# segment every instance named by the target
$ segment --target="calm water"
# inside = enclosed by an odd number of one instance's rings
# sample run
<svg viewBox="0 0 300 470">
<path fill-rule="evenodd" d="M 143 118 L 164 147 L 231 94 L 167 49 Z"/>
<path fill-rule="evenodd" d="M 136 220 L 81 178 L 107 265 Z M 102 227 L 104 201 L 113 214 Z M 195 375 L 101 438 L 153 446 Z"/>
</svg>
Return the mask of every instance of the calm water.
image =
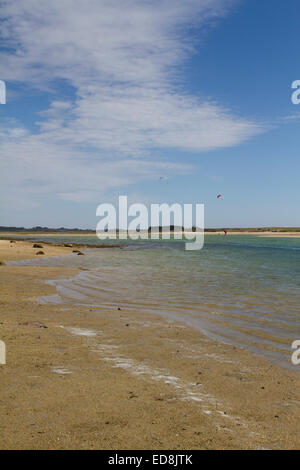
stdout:
<svg viewBox="0 0 300 470">
<path fill-rule="evenodd" d="M 64 265 L 88 268 L 72 280 L 54 281 L 58 295 L 40 301 L 88 305 L 138 308 L 148 312 L 183 321 L 208 335 L 225 342 L 242 346 L 259 353 L 287 367 L 298 368 L 290 364 L 291 342 L 300 338 L 300 239 L 264 238 L 253 236 L 217 236 L 210 235 L 205 237 L 205 247 L 200 251 L 185 251 L 183 241 L 162 241 L 124 242 L 124 249 L 88 249 L 82 257 L 73 254 L 53 259 L 38 259 L 22 263 L 27 264 L 57 266 Z M 93 245 L 101 243 L 96 237 L 50 237 L 56 241 L 69 241 Z"/>
</svg>

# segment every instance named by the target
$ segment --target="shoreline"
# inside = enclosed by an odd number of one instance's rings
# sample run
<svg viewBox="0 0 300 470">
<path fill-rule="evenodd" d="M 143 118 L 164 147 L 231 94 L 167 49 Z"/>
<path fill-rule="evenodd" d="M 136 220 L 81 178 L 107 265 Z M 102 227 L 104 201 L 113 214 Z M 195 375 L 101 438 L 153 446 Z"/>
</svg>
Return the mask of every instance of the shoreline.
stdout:
<svg viewBox="0 0 300 470">
<path fill-rule="evenodd" d="M 30 239 L 29 237 L 32 237 L 32 240 L 36 241 L 40 237 L 46 238 L 49 237 L 59 237 L 63 238 L 70 237 L 97 237 L 96 232 L 90 233 L 92 232 L 68 232 L 64 233 L 58 232 L 40 232 L 42 233 L 34 232 L 0 232 L 0 240 L 10 240 L 12 239 L 26 241 Z M 296 238 L 300 238 L 300 231 L 286 231 L 288 232 L 282 231 L 230 231 L 230 228 L 227 232 L 227 236 L 236 236 L 249 235 L 261 237 Z M 209 236 L 216 235 L 220 236 L 224 236 L 224 230 L 218 231 L 205 231 L 204 236 L 208 235 Z M 191 231 L 186 231 L 186 234 L 189 235 L 196 233 Z M 170 236 L 177 232 L 176 231 L 174 232 L 167 232 Z M 103 232 L 103 236 L 104 240 L 107 235 Z M 79 244 L 82 246 L 89 247 L 89 245 Z M 107 245 L 101 245 L 104 249 Z M 45 241 L 43 243 L 51 243 Z M 158 233 L 154 231 L 153 233 Z M 116 241 L 118 240 L 116 237 Z M 123 245 L 117 246 L 119 247 Z"/>
<path fill-rule="evenodd" d="M 43 240 L 36 238 L 21 237 L 15 238 L 13 236 L 9 237 L 4 237 L 0 235 L 0 244 L 2 240 L 3 241 L 12 243 L 17 242 L 23 242 L 25 243 L 24 247 L 27 247 L 26 243 L 42 243 L 48 247 L 52 247 L 69 248 L 67 249 L 76 248 L 83 248 L 81 249 L 90 248 L 100 248 L 98 249 L 105 248 L 120 248 L 120 249 L 124 247 L 124 245 L 117 245 L 119 244 L 109 245 L 105 244 L 101 245 L 91 245 L 83 243 L 65 242 L 59 242 Z"/>
<path fill-rule="evenodd" d="M 0 306 L 1 330 L 0 338 L 7 344 L 7 364 L 0 367 L 0 379 L 1 449 L 64 449 L 87 448 L 110 449 L 180 449 L 297 448 L 299 442 L 298 425 L 300 413 L 299 375 L 271 363 L 244 350 L 209 339 L 183 323 L 166 320 L 159 316 L 131 310 L 118 306 L 102 310 L 92 307 L 57 305 L 38 305 L 37 297 L 56 293 L 56 289 L 43 281 L 74 276 L 80 270 L 73 268 L 53 268 L 22 266 L 0 266 L 0 283 L 2 295 Z M 1 241 L 0 246 L 0 258 L 7 261 L 36 256 L 29 241 L 12 243 Z M 48 246 L 44 250 L 47 257 L 73 252 L 72 247 Z"/>
</svg>

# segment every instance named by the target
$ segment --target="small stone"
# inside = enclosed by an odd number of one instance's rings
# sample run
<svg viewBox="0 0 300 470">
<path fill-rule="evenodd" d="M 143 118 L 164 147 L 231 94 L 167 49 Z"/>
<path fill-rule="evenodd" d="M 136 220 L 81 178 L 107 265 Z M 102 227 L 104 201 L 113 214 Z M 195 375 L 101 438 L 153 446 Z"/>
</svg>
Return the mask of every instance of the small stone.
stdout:
<svg viewBox="0 0 300 470">
<path fill-rule="evenodd" d="M 132 394 L 128 397 L 129 399 L 136 398 L 137 398 L 137 396 L 133 394 Z"/>
<path fill-rule="evenodd" d="M 34 325 L 39 328 L 43 329 L 47 329 L 48 327 L 45 325 L 39 322 L 33 322 Z"/>
</svg>

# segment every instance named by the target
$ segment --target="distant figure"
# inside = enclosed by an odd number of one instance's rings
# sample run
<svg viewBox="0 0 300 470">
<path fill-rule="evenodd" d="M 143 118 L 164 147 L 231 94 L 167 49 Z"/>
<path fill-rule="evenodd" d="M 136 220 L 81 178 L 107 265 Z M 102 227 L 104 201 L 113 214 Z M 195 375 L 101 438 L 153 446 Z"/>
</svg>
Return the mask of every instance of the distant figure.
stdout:
<svg viewBox="0 0 300 470">
<path fill-rule="evenodd" d="M 224 230 L 224 236 L 228 235 L 227 234 L 227 230 Z"/>
</svg>

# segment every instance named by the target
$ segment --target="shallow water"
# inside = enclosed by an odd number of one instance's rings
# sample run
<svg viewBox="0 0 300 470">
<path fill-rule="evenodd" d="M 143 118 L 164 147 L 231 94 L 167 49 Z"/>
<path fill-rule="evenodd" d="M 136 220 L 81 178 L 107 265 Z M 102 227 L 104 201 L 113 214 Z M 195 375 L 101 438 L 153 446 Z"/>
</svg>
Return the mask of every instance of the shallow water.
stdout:
<svg viewBox="0 0 300 470">
<path fill-rule="evenodd" d="M 150 241 L 124 242 L 124 249 L 93 249 L 92 245 L 106 243 L 94 237 L 46 237 L 47 240 L 90 244 L 91 248 L 87 250 L 85 256 L 79 257 L 74 254 L 50 259 L 37 259 L 21 262 L 27 264 L 54 266 L 75 266 L 87 269 L 71 280 L 52 281 L 56 286 L 58 295 L 40 299 L 41 302 L 61 302 L 69 304 L 96 305 L 100 308 L 111 307 L 138 308 L 144 311 L 183 321 L 214 338 L 245 347 L 285 366 L 298 370 L 290 361 L 292 340 L 300 339 L 300 238 L 267 238 L 240 235 L 232 236 L 209 235 L 205 237 L 205 245 L 201 251 L 184 251 L 184 241 Z"/>
</svg>

